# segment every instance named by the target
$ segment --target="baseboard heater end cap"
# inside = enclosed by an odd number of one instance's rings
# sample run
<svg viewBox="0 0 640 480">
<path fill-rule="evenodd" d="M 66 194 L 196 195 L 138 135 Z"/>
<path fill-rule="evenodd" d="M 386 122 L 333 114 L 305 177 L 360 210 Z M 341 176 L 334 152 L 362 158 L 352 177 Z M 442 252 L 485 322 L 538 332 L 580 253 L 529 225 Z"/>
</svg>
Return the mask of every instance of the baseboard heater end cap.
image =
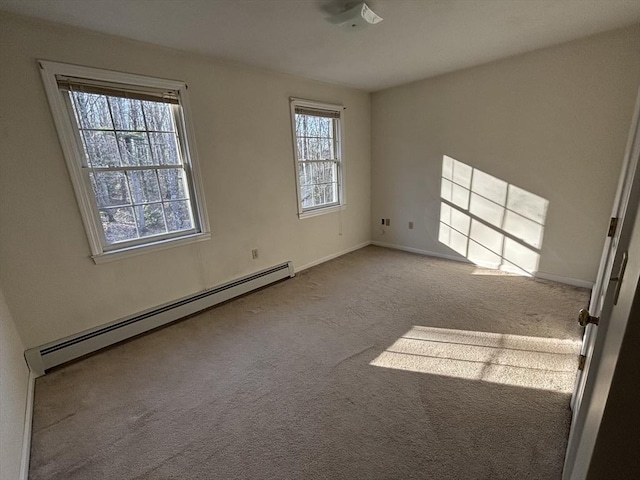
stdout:
<svg viewBox="0 0 640 480">
<path fill-rule="evenodd" d="M 27 349 L 24 353 L 25 360 L 29 369 L 33 374 L 36 378 L 45 375 L 45 369 L 44 364 L 40 350 L 40 346 L 35 348 Z"/>
</svg>

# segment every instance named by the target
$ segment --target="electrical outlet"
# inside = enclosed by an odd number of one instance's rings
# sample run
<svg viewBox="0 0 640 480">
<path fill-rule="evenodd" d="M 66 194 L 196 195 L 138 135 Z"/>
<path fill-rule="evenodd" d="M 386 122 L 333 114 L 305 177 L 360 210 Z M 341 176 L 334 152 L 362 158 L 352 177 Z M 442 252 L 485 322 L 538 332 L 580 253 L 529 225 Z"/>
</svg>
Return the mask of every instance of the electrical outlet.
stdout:
<svg viewBox="0 0 640 480">
<path fill-rule="evenodd" d="M 384 223 L 386 226 L 390 226 L 390 219 L 388 218 L 386 219 L 385 219 Z"/>
<path fill-rule="evenodd" d="M 408 223 L 408 227 L 409 229 L 413 229 L 414 227 L 414 223 L 413 221 L 409 221 Z"/>
<path fill-rule="evenodd" d="M 385 220 L 383 217 L 381 220 L 381 224 L 384 225 L 385 225 Z"/>
<path fill-rule="evenodd" d="M 258 249 L 252 249 L 251 254 L 253 259 L 257 259 L 258 257 Z"/>
</svg>

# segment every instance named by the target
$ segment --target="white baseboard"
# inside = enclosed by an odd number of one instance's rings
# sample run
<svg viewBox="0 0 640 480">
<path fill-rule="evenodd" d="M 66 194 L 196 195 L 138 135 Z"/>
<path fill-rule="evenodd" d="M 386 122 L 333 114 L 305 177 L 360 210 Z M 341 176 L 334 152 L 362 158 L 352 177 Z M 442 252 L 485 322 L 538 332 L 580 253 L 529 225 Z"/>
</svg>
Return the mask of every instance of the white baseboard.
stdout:
<svg viewBox="0 0 640 480">
<path fill-rule="evenodd" d="M 373 242 L 368 241 L 361 243 L 347 249 L 325 257 L 319 259 L 301 266 L 299 267 L 295 267 L 295 272 L 297 273 L 304 270 L 328 261 L 360 249 L 365 247 L 371 244 Z"/>
<path fill-rule="evenodd" d="M 376 241 L 372 241 L 371 244 L 375 245 L 424 255 L 434 257 L 466 263 L 474 263 L 463 257 L 450 255 L 398 245 Z M 539 272 L 534 272 L 533 277 L 541 279 L 554 281 L 560 283 L 583 288 L 592 289 L 595 283 L 589 281 L 553 274 L 537 271 Z M 484 267 L 490 268 L 490 267 L 484 264 Z"/>
<path fill-rule="evenodd" d="M 33 371 L 29 371 L 27 396 L 25 410 L 24 427 L 22 451 L 20 473 L 19 480 L 28 480 L 32 429 L 35 383 L 36 376 Z"/>
<path fill-rule="evenodd" d="M 442 258 L 445 259 L 465 263 L 472 263 L 467 259 L 463 257 L 459 256 L 449 255 L 431 251 L 419 249 L 416 248 L 376 241 L 372 241 L 371 244 L 378 246 L 414 253 L 432 257 Z"/>
<path fill-rule="evenodd" d="M 534 273 L 534 276 L 541 279 L 554 281 L 560 283 L 583 288 L 592 289 L 594 285 L 594 282 L 557 275 L 538 271 Z"/>
</svg>

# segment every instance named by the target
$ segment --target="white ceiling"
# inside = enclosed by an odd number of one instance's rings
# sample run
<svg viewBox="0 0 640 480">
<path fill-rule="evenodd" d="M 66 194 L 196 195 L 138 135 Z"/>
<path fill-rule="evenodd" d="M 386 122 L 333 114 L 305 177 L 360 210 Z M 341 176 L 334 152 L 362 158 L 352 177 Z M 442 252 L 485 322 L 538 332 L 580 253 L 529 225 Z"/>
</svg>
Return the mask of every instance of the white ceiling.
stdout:
<svg viewBox="0 0 640 480">
<path fill-rule="evenodd" d="M 331 12 L 340 11 L 351 0 L 0 0 L 0 9 L 183 50 L 198 52 L 226 60 L 373 91 L 448 72 L 612 29 L 640 22 L 640 0 L 369 0 L 368 5 L 385 20 L 381 24 L 355 32 L 344 31 L 326 21 Z"/>
</svg>

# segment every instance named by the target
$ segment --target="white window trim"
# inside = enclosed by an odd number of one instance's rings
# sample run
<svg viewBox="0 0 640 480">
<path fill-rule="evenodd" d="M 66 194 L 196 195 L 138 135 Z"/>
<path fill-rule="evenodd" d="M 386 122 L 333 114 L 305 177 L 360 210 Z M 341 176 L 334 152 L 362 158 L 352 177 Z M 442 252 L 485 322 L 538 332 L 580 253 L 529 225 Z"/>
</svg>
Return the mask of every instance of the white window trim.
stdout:
<svg viewBox="0 0 640 480">
<path fill-rule="evenodd" d="M 307 210 L 298 214 L 298 217 L 301 219 L 308 218 L 330 213 L 341 211 L 346 209 L 346 205 L 344 204 L 334 204 L 322 207 Z"/>
<path fill-rule="evenodd" d="M 198 233 L 175 238 L 162 240 L 143 245 L 138 245 L 113 251 L 109 251 L 99 255 L 93 255 L 92 258 L 96 264 L 107 263 L 125 258 L 136 256 L 141 254 L 164 250 L 175 247 L 209 240 L 211 237 L 210 233 Z"/>
<path fill-rule="evenodd" d="M 345 209 L 347 204 L 346 199 L 346 172 L 344 154 L 344 118 L 343 113 L 346 107 L 342 105 L 332 104 L 291 97 L 290 102 L 292 133 L 294 169 L 296 184 L 296 193 L 299 219 L 303 219 L 336 212 Z M 302 207 L 301 194 L 301 189 L 298 170 L 299 166 L 297 147 L 297 140 L 295 116 L 295 111 L 296 107 L 305 107 L 314 108 L 338 112 L 340 116 L 338 124 L 337 136 L 334 140 L 338 146 L 337 151 L 337 155 L 339 164 L 338 173 L 338 191 L 339 202 L 333 204 L 305 209 Z"/>
<path fill-rule="evenodd" d="M 211 238 L 202 180 L 196 152 L 193 126 L 190 113 L 190 107 L 186 84 L 182 82 L 56 62 L 38 60 L 44 85 L 70 177 L 72 183 L 91 250 L 91 257 L 97 264 L 181 245 L 207 240 Z M 94 204 L 94 195 L 83 178 L 81 167 L 81 159 L 84 155 L 76 139 L 75 127 L 68 113 L 68 107 L 57 83 L 56 74 L 159 89 L 176 90 L 179 95 L 183 126 L 181 133 L 184 144 L 184 161 L 190 171 L 195 205 L 193 213 L 199 226 L 199 232 L 167 239 L 155 240 L 151 237 L 147 243 L 105 250 L 97 210 Z"/>
</svg>

